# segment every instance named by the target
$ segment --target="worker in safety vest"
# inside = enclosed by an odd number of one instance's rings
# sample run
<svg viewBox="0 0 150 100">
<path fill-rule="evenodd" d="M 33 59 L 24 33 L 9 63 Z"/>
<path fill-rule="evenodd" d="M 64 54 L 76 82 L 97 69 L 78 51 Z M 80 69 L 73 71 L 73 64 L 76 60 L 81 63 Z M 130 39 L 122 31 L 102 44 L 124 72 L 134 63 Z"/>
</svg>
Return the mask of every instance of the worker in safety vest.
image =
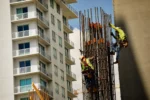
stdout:
<svg viewBox="0 0 150 100">
<path fill-rule="evenodd" d="M 94 67 L 91 63 L 90 60 L 91 60 L 95 57 L 86 58 L 83 56 L 80 57 L 81 63 L 82 75 L 83 73 L 84 77 L 85 81 L 87 90 L 90 91 L 92 86 L 93 87 L 94 87 L 93 91 L 95 92 L 96 91 L 94 85 L 95 87 L 95 80 L 94 71 Z"/>
<path fill-rule="evenodd" d="M 115 42 L 112 46 L 112 52 L 111 50 L 110 54 L 114 55 L 116 51 L 116 61 L 113 63 L 115 64 L 119 62 L 119 59 L 120 51 L 122 48 L 126 48 L 128 46 L 128 42 L 126 36 L 124 32 L 121 28 L 117 27 L 116 27 L 113 25 L 109 23 L 110 27 L 114 28 L 116 31 L 117 35 L 115 36 L 112 31 L 111 34 L 116 40 L 116 44 Z"/>
</svg>

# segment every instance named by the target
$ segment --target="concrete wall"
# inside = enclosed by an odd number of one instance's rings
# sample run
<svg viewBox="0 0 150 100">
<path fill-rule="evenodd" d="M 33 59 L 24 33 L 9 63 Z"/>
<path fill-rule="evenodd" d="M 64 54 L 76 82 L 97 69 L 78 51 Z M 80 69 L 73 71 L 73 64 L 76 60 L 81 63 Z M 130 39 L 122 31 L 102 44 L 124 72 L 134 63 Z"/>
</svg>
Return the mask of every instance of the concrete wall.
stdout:
<svg viewBox="0 0 150 100">
<path fill-rule="evenodd" d="M 14 96 L 13 92 L 14 94 L 13 83 L 13 66 L 12 49 L 12 39 L 10 33 L 11 35 L 11 26 L 10 22 L 11 24 L 10 11 L 10 5 L 9 0 L 1 0 L 0 13 L 1 13 L 0 20 L 1 18 L 0 23 L 0 32 L 1 30 L 0 39 L 0 47 L 1 45 L 0 54 L 0 63 L 1 61 L 0 68 L 0 86 L 1 84 L 0 89 L 0 99 L 3 100 L 14 100 Z"/>
<path fill-rule="evenodd" d="M 149 30 L 150 22 L 150 0 L 113 0 L 114 4 L 114 6 L 115 22 L 116 26 L 122 27 L 125 31 L 128 37 L 129 42 L 129 46 L 127 49 L 123 49 L 121 52 L 121 55 L 119 64 L 120 80 L 121 88 L 121 92 L 122 100 L 150 100 L 150 74 L 150 52 L 149 54 L 150 46 L 150 28 Z"/>
</svg>

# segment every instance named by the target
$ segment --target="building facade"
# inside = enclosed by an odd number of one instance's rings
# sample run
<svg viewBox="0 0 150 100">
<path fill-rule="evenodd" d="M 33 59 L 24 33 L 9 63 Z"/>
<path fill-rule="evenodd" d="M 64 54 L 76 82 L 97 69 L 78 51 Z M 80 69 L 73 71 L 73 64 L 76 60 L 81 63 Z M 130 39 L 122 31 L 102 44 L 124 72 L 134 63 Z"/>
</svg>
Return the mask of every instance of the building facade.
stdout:
<svg viewBox="0 0 150 100">
<path fill-rule="evenodd" d="M 71 71 L 71 65 L 75 64 L 75 60 L 70 54 L 70 49 L 74 49 L 74 44 L 69 39 L 69 34 L 73 33 L 73 29 L 68 23 L 68 19 L 73 19 L 78 17 L 77 11 L 72 8 L 69 4 L 78 2 L 75 0 L 2 0 L 0 9 L 1 15 L 1 27 L 0 29 L 2 33 L 0 36 L 0 42 L 2 46 L 3 44 L 3 49 L 0 54 L 0 59 L 2 63 L 0 73 L 0 78 L 1 86 L 0 96 L 1 100 L 29 100 L 29 91 L 32 91 L 32 85 L 31 87 L 32 82 L 42 91 L 46 92 L 51 99 L 56 100 L 71 100 L 76 97 L 73 93 L 72 85 L 72 81 L 76 81 L 76 76 Z"/>
<path fill-rule="evenodd" d="M 123 29 L 127 35 L 128 40 L 129 44 L 128 48 L 124 49 L 122 49 L 120 56 L 119 66 L 120 80 L 121 96 L 122 100 L 150 100 L 150 86 L 149 84 L 150 80 L 149 76 L 150 76 L 149 70 L 150 72 L 150 52 L 149 54 L 150 46 L 150 32 L 149 28 L 150 22 L 150 10 L 149 6 L 150 4 L 150 0 L 113 0 L 114 7 L 115 23 L 115 24 Z"/>
</svg>

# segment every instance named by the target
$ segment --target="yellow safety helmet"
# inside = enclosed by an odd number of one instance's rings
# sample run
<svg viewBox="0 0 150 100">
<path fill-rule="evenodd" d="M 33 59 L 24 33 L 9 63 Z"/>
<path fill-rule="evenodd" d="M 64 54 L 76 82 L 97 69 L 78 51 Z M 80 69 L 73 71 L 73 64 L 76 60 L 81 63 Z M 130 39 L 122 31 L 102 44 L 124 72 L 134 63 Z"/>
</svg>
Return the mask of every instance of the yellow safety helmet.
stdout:
<svg viewBox="0 0 150 100">
<path fill-rule="evenodd" d="M 83 56 L 80 56 L 79 59 L 81 60 L 86 57 Z"/>
</svg>

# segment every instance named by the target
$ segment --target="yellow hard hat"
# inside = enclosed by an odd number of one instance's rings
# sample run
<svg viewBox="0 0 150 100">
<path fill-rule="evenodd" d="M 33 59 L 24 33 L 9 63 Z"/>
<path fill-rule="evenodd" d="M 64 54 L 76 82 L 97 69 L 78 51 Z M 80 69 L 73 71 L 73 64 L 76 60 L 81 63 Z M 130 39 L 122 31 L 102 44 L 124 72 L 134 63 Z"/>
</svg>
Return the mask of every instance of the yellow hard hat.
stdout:
<svg viewBox="0 0 150 100">
<path fill-rule="evenodd" d="M 81 61 L 84 57 L 85 56 L 80 56 L 79 58 Z"/>
</svg>

